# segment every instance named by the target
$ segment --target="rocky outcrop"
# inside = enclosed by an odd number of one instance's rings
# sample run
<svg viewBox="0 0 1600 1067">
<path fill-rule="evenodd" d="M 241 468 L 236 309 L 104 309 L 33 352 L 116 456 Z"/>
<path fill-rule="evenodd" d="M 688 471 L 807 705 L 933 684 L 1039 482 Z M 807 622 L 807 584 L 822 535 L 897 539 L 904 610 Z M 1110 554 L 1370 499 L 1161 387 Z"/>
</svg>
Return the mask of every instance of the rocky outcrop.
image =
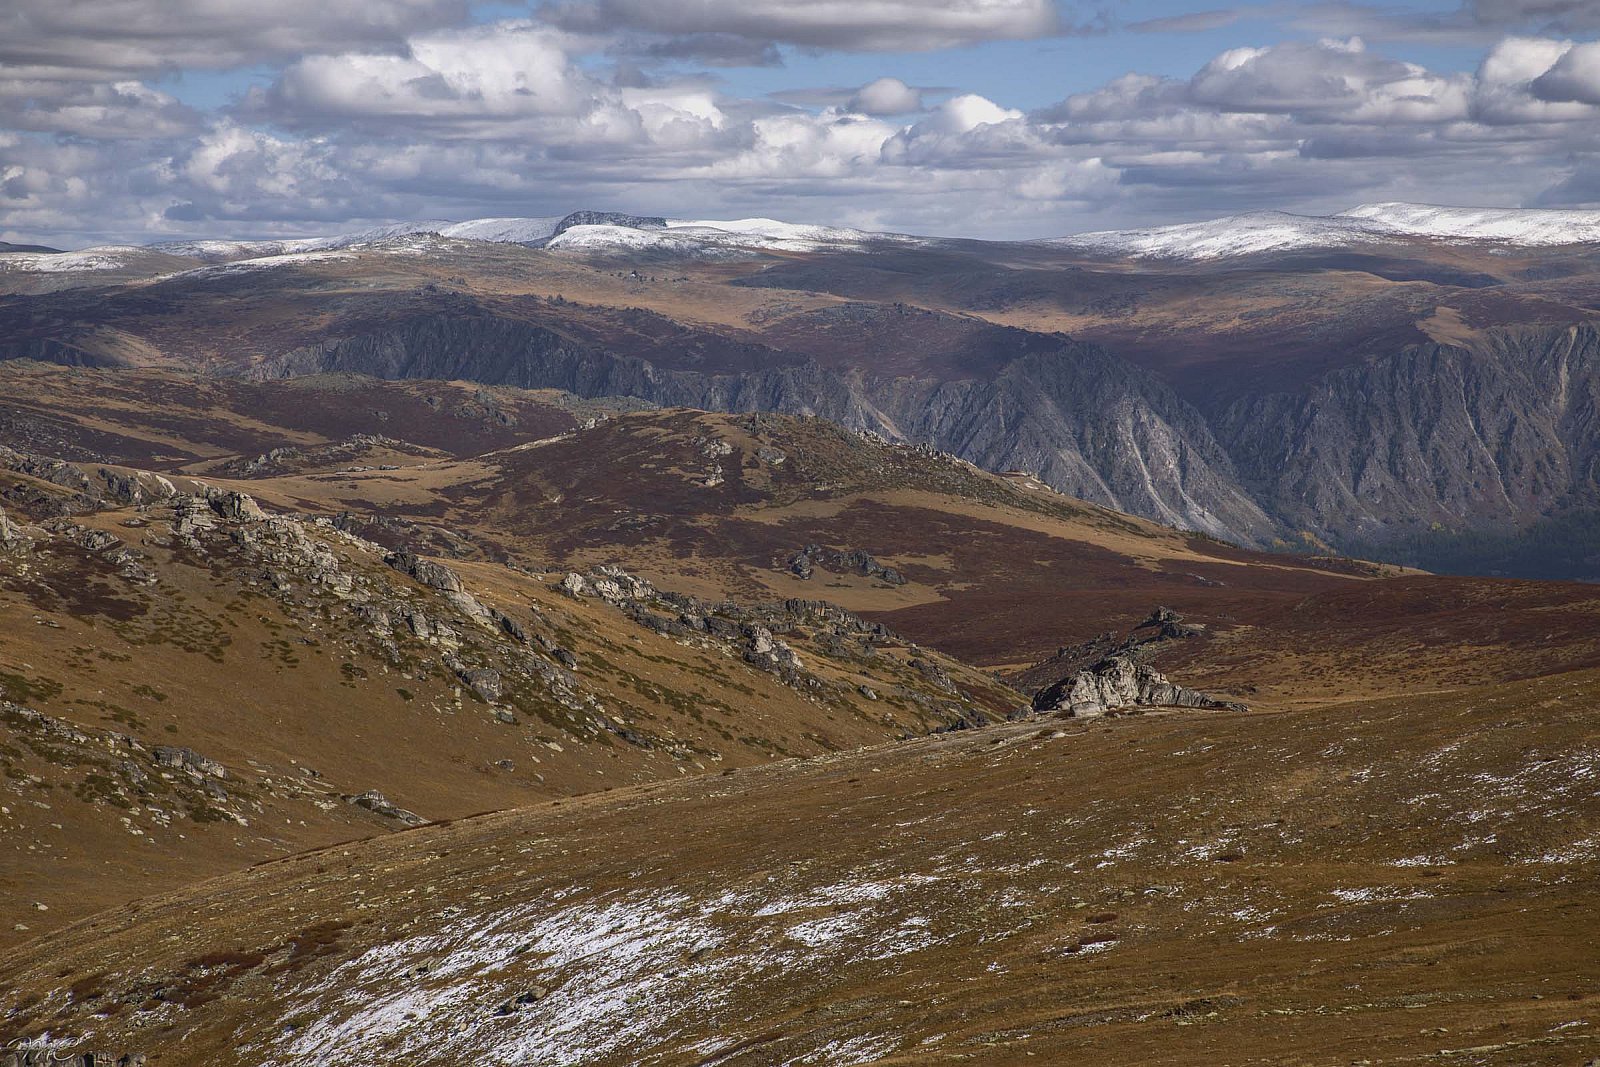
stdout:
<svg viewBox="0 0 1600 1067">
<path fill-rule="evenodd" d="M 144 504 L 171 499 L 177 493 L 173 483 L 163 476 L 148 471 L 118 471 L 105 467 L 94 468 L 54 458 L 21 452 L 0 444 L 0 468 L 67 491 L 63 493 L 43 492 L 26 484 L 7 486 L 0 492 L 36 515 L 62 516 L 87 513 L 110 507 Z"/>
<path fill-rule="evenodd" d="M 0 508 L 0 550 L 16 550 L 25 548 L 30 544 L 31 540 L 21 527 L 9 519 L 3 508 Z"/>
<path fill-rule="evenodd" d="M 381 792 L 374 789 L 355 795 L 345 796 L 345 802 L 372 812 L 384 818 L 393 820 L 408 826 L 419 826 L 427 821 L 418 815 L 393 803 Z"/>
<path fill-rule="evenodd" d="M 1245 705 L 1220 699 L 1172 683 L 1164 675 L 1126 655 L 1116 655 L 1107 658 L 1062 680 L 1043 690 L 1034 698 L 1033 707 L 1038 712 L 1063 712 L 1078 718 L 1095 717 L 1124 708 L 1147 707 L 1247 710 Z"/>
<path fill-rule="evenodd" d="M 1122 639 L 1110 631 L 1080 645 L 1059 648 L 1053 656 L 1015 675 L 1012 682 L 1036 692 L 1031 705 L 1036 712 L 1064 713 L 1077 717 L 1093 717 L 1123 708 L 1155 706 L 1244 710 L 1244 706 L 1175 684 L 1146 662 L 1168 643 L 1201 637 L 1206 631 L 1205 625 L 1185 621 L 1177 611 L 1159 605 Z"/>
<path fill-rule="evenodd" d="M 86 801 L 127 809 L 140 803 L 166 820 L 179 813 L 198 822 L 225 820 L 248 826 L 247 811 L 261 811 L 259 802 L 231 796 L 220 782 L 230 777 L 223 765 L 183 746 L 146 746 L 130 735 L 98 727 L 83 726 L 0 699 L 0 733 L 9 735 L 79 777 L 74 790 Z M 25 781 L 38 780 L 6 759 L 4 746 L 0 746 L 0 760 L 9 776 Z"/>
<path fill-rule="evenodd" d="M 1185 621 L 1181 615 L 1172 609 L 1159 605 L 1142 621 L 1134 627 L 1130 640 L 1134 644 L 1186 639 L 1203 635 L 1207 629 L 1204 625 Z"/>
<path fill-rule="evenodd" d="M 160 767 L 181 770 L 199 777 L 207 776 L 226 780 L 228 776 L 226 769 L 220 762 L 200 754 L 189 748 L 173 746 L 155 746 L 152 750 L 153 761 Z"/>
<path fill-rule="evenodd" d="M 906 578 L 895 568 L 885 566 L 864 550 L 841 550 L 829 549 L 817 544 L 809 544 L 786 561 L 788 570 L 801 579 L 811 579 L 817 566 L 836 572 L 856 574 L 878 580 L 890 585 L 904 585 Z"/>
<path fill-rule="evenodd" d="M 252 522 L 265 519 L 267 515 L 254 499 L 246 494 L 236 491 L 210 490 L 207 494 L 207 498 L 212 507 L 223 518 L 236 522 Z"/>
<path fill-rule="evenodd" d="M 552 236 L 557 236 L 576 226 L 599 225 L 611 225 L 637 229 L 664 229 L 667 224 L 666 218 L 657 216 L 641 216 L 624 213 L 588 210 L 580 210 L 569 214 L 556 224 Z"/>
<path fill-rule="evenodd" d="M 485 605 L 467 590 L 457 574 L 442 564 L 423 558 L 408 550 L 387 553 L 383 560 L 387 565 L 411 577 L 427 588 L 437 591 L 459 611 L 481 623 L 500 626 L 514 635 L 520 630 L 519 624 Z"/>
<path fill-rule="evenodd" d="M 1096 664 L 1115 657 L 1127 657 L 1141 663 L 1160 653 L 1165 643 L 1201 637 L 1208 631 L 1204 624 L 1189 622 L 1171 608 L 1159 606 L 1121 638 L 1113 631 L 1104 632 L 1089 640 L 1076 645 L 1059 647 L 1053 655 L 1011 676 L 1009 681 L 1026 692 L 1037 692 Z"/>
<path fill-rule="evenodd" d="M 556 586 L 571 597 L 604 600 L 645 629 L 699 647 L 719 650 L 775 677 L 811 698 L 880 700 L 877 687 L 825 677 L 793 645 L 806 642 L 836 664 L 845 663 L 892 677 L 910 675 L 911 684 L 887 686 L 892 699 L 913 704 L 946 728 L 955 723 L 978 725 L 992 721 L 987 712 L 968 703 L 960 686 L 943 665 L 887 628 L 825 601 L 801 598 L 762 604 L 710 601 L 687 594 L 657 589 L 653 584 L 616 566 L 597 566 L 586 573 L 568 572 Z M 885 654 L 890 645 L 904 649 L 905 660 Z"/>
</svg>

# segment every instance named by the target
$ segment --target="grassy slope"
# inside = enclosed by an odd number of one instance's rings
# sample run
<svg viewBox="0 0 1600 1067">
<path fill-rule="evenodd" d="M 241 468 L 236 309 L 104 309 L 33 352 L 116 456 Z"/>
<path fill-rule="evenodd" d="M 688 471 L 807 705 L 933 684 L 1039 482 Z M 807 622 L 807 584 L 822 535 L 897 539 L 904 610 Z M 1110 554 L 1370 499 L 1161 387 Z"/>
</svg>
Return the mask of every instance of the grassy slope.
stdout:
<svg viewBox="0 0 1600 1067">
<path fill-rule="evenodd" d="M 807 672 L 833 688 L 798 687 L 741 660 L 737 642 L 660 636 L 598 600 L 574 600 L 553 589 L 558 575 L 525 573 L 486 563 L 458 565 L 469 591 L 573 654 L 578 695 L 593 702 L 574 711 L 555 701 L 536 676 L 515 670 L 527 652 L 507 635 L 466 618 L 439 595 L 384 566 L 378 547 L 312 524 L 300 527 L 355 583 L 359 601 L 382 608 L 409 607 L 456 628 L 456 638 L 422 638 L 397 627 L 392 638 L 298 564 L 244 551 L 226 524 L 193 550 L 170 538 L 171 508 L 158 505 L 76 517 L 82 529 L 120 536 L 158 583 L 130 583 L 105 556 L 36 526 L 30 550 L 0 553 L 0 695 L 57 719 L 84 734 L 76 741 L 11 716 L 0 721 L 0 942 L 14 942 L 91 910 L 275 855 L 396 827 L 340 799 L 374 788 L 426 818 L 452 817 L 557 796 L 879 741 L 947 722 L 946 704 L 1008 710 L 1021 699 L 980 673 L 889 639 L 871 653 L 822 641 L 822 630 L 805 622 L 788 635 Z M 505 673 L 507 724 L 440 662 L 447 654 Z M 228 778 L 213 782 L 153 763 L 157 745 L 186 746 L 226 766 Z M 947 670 L 956 689 L 944 690 L 908 663 L 916 655 Z M 607 722 L 627 724 L 637 742 L 614 731 Z"/>
<path fill-rule="evenodd" d="M 100 1047 L 158 1053 L 161 1065 L 320 1062 L 627 1064 L 907 1063 L 1370 1063 L 1573 1064 L 1600 1053 L 1590 1024 L 1600 978 L 1587 932 L 1600 920 L 1597 676 L 1587 672 L 1454 694 L 1277 714 L 1150 715 L 1084 724 L 1022 724 L 547 804 L 283 860 L 82 922 L 4 963 L 0 981 L 26 995 L 4 1024 L 14 1032 L 85 1036 Z M 548 996 L 497 1016 L 505 999 L 540 989 Z"/>
</svg>

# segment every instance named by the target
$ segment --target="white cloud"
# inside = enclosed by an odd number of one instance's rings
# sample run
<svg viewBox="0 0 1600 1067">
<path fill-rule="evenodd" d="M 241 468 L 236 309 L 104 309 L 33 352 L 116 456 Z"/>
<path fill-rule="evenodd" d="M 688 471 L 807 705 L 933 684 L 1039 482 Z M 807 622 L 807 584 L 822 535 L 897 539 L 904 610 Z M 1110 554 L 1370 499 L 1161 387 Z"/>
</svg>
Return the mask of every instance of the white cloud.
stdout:
<svg viewBox="0 0 1600 1067">
<path fill-rule="evenodd" d="M 1566 49 L 1549 68 L 1529 82 L 1531 90 L 1540 100 L 1556 103 L 1576 103 L 1600 105 L 1600 42 L 1588 42 Z"/>
<path fill-rule="evenodd" d="M 42 81 L 0 77 L 0 112 L 13 129 L 42 131 L 60 135 L 121 140 L 171 137 L 194 132 L 203 126 L 202 117 L 170 96 L 133 79 L 104 83 Z"/>
<path fill-rule="evenodd" d="M 849 110 L 868 115 L 889 116 L 917 112 L 923 109 L 922 92 L 896 78 L 882 77 L 862 86 L 851 98 L 846 105 Z"/>
<path fill-rule="evenodd" d="M 1131 73 L 1027 115 L 987 96 L 881 78 L 865 85 L 741 99 L 710 75 L 670 76 L 620 57 L 614 39 L 525 19 L 449 29 L 425 25 L 388 40 L 372 25 L 294 60 L 242 105 L 202 115 L 133 76 L 72 81 L 0 75 L 0 208 L 10 235 L 64 243 L 70 233 L 123 237 L 159 232 L 256 234 L 315 231 L 401 219 L 556 213 L 587 205 L 701 217 L 763 215 L 916 231 L 1028 236 L 1274 206 L 1318 211 L 1381 198 L 1513 204 L 1600 201 L 1600 174 L 1582 162 L 1600 153 L 1600 47 L 1535 36 L 1497 41 L 1474 73 L 1439 73 L 1347 38 L 1226 50 L 1186 79 Z M 821 20 L 861 44 L 906 23 L 906 4 L 873 1 L 787 6 L 756 0 L 734 28 L 822 40 Z M 958 12 L 991 36 L 1019 32 L 1038 5 L 939 2 L 919 6 L 929 33 L 955 34 Z M 606 11 L 648 23 L 643 6 L 618 1 Z M 415 16 L 438 7 L 420 1 L 389 7 Z M 343 0 L 329 0 L 330 20 L 348 16 Z M 709 20 L 726 0 L 706 0 Z"/>
<path fill-rule="evenodd" d="M 162 0 L 154 4 L 124 0 L 9 0 L 0 7 L 0 64 L 14 77 L 108 81 L 170 69 L 223 69 L 314 50 L 335 51 L 352 46 L 392 44 L 417 31 L 460 21 L 468 8 L 465 0 L 204 0 Z"/>
<path fill-rule="evenodd" d="M 401 55 L 364 53 L 306 56 L 288 67 L 268 94 L 269 108 L 279 118 L 514 118 L 544 115 L 578 116 L 592 106 L 598 87 L 571 64 L 558 34 L 528 22 L 505 22 L 471 29 L 444 31 L 412 37 Z"/>
<path fill-rule="evenodd" d="M 1023 117 L 1020 111 L 1005 108 L 977 94 L 962 94 L 945 101 L 935 108 L 928 119 L 914 127 L 913 131 L 940 134 L 965 134 L 985 125 L 991 125 L 1018 120 Z"/>
<path fill-rule="evenodd" d="M 1336 116 L 1357 121 L 1451 122 L 1467 116 L 1469 90 L 1468 79 L 1439 76 L 1416 64 L 1404 63 L 1369 53 L 1359 38 L 1312 43 L 1292 42 L 1268 48 L 1232 49 L 1213 60 L 1192 79 L 1188 94 L 1193 101 L 1231 111 L 1266 113 L 1283 112 L 1305 116 Z"/>
<path fill-rule="evenodd" d="M 1533 83 L 1551 70 L 1572 47 L 1570 42 L 1536 38 L 1514 38 L 1499 41 L 1487 54 L 1478 71 L 1474 96 L 1474 117 L 1485 123 L 1505 126 L 1578 120 L 1594 117 L 1594 111 L 1580 103 L 1542 101 L 1534 95 Z"/>
<path fill-rule="evenodd" d="M 589 33 L 633 29 L 673 36 L 715 34 L 850 51 L 916 51 L 997 40 L 1045 37 L 1060 30 L 1060 20 L 1053 0 L 566 0 L 546 5 L 545 12 L 559 24 Z"/>
</svg>

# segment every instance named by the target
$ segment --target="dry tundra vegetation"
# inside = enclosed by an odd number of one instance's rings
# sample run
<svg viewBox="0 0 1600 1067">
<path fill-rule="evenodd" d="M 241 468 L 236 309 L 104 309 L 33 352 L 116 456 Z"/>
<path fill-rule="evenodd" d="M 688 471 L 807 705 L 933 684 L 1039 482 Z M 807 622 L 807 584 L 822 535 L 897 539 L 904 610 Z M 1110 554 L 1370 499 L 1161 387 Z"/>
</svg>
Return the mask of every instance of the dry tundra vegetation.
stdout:
<svg viewBox="0 0 1600 1067">
<path fill-rule="evenodd" d="M 682 358 L 686 375 L 824 350 L 839 370 L 883 344 L 885 373 L 965 373 L 947 361 L 979 344 L 1025 361 L 1042 330 L 1140 342 L 1139 360 L 1191 384 L 1240 336 L 1261 347 L 1300 336 L 1302 372 L 1347 346 L 1337 329 L 1301 330 L 1328 302 L 1402 340 L 1462 341 L 1492 316 L 1487 284 L 1435 307 L 1445 276 L 1482 266 L 1435 253 L 1426 279 L 1347 270 L 1237 278 L 1226 305 L 1200 272 L 1120 285 L 1109 273 L 1050 290 L 1025 266 L 924 274 L 878 261 L 723 263 L 638 279 L 513 248 L 472 249 L 470 298 L 429 258 L 384 263 L 358 292 L 309 266 L 290 292 L 220 274 L 111 292 L 66 288 L 10 335 L 26 356 L 81 319 L 68 367 L 16 359 L 0 371 L 0 1049 L 165 1065 L 438 1064 L 1585 1064 L 1600 1057 L 1600 600 L 1590 584 L 1449 577 L 1318 553 L 1269 554 L 1064 496 L 1030 472 L 989 473 L 954 457 L 801 415 L 716 413 L 600 395 L 445 380 L 388 381 L 296 363 L 334 321 L 346 332 L 440 312 L 567 330 L 563 343 Z M 1032 708 L 1033 693 L 1119 655 L 1244 710 L 1120 706 L 1098 716 Z M 1569 286 L 1529 270 L 1516 297 L 1560 320 Z M 191 373 L 226 360 L 254 359 L 253 377 Z"/>
</svg>

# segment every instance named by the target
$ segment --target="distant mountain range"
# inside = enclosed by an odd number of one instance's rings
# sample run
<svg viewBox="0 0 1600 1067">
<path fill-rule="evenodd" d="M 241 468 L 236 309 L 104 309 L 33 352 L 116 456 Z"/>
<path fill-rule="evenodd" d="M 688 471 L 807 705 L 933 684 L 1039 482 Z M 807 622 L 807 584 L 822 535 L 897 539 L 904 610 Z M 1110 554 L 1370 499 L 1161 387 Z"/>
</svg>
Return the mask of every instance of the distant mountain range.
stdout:
<svg viewBox="0 0 1600 1067">
<path fill-rule="evenodd" d="M 215 263 L 374 246 L 399 239 L 425 236 L 506 243 L 580 251 L 627 251 L 712 258 L 752 251 L 856 251 L 875 246 L 926 247 L 962 243 L 954 240 L 753 218 L 733 220 L 689 220 L 585 210 L 563 216 L 486 218 L 463 221 L 427 220 L 318 237 L 253 241 L 201 240 L 160 242 L 141 246 L 100 246 L 69 253 L 41 246 L 0 244 L 0 257 L 23 253 L 50 255 L 54 261 L 0 258 L 0 269 L 53 270 L 109 270 L 136 250 Z M 1531 248 L 1600 243 L 1600 211 L 1445 207 L 1405 203 L 1378 203 L 1326 216 L 1267 211 L 1154 228 L 1093 232 L 1042 240 L 1035 243 L 1097 255 L 1143 259 L 1208 260 L 1288 251 L 1356 249 L 1418 241 L 1448 244 Z"/>
<path fill-rule="evenodd" d="M 0 254 L 0 356 L 89 366 L 158 366 L 261 379 L 340 371 L 384 377 L 468 380 L 704 409 L 815 414 L 896 440 L 928 444 L 993 470 L 1020 470 L 1092 502 L 1245 544 L 1363 552 L 1416 565 L 1501 573 L 1600 577 L 1600 559 L 1579 532 L 1600 499 L 1600 212 L 1444 208 L 1385 203 L 1320 218 L 1264 212 L 1199 224 L 1028 242 L 989 242 L 921 237 L 751 219 L 687 220 L 586 211 L 550 218 L 429 222 L 290 241 L 207 241 Z"/>
<path fill-rule="evenodd" d="M 353 249 L 416 249 L 429 238 L 514 244 L 577 251 L 643 252 L 699 258 L 720 258 L 758 251 L 809 251 L 856 250 L 877 245 L 923 246 L 941 243 L 936 239 L 785 222 L 762 218 L 734 220 L 683 220 L 586 210 L 559 216 L 526 218 L 487 218 L 457 222 L 426 220 L 319 237 L 252 241 L 216 240 L 167 241 L 144 245 L 106 245 L 68 253 L 39 246 L 0 246 L 0 270 L 51 272 L 109 270 L 132 264 L 140 256 L 164 256 L 210 264 L 277 259 Z"/>
</svg>

